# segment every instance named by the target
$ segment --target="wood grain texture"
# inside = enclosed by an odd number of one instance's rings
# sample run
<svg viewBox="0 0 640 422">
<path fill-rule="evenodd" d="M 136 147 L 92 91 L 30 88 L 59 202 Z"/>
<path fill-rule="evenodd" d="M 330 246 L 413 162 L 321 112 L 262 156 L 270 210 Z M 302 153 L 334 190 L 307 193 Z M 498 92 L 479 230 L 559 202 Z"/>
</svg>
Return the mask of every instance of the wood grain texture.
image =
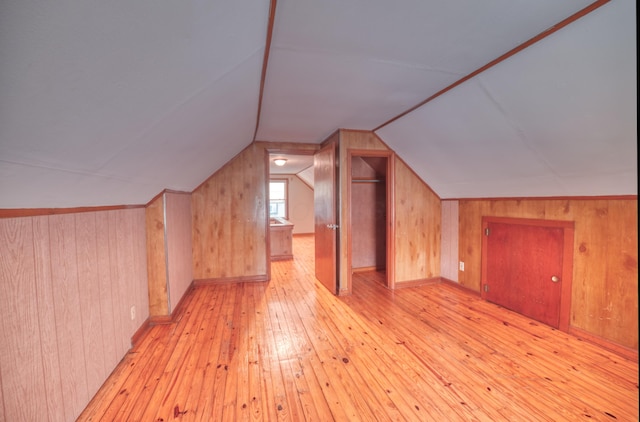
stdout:
<svg viewBox="0 0 640 422">
<path fill-rule="evenodd" d="M 192 217 L 193 277 L 197 280 L 227 280 L 266 277 L 268 273 L 267 251 L 266 184 L 265 151 L 285 147 L 257 141 L 249 146 L 192 192 Z M 440 231 L 441 209 L 439 199 L 427 185 L 414 174 L 397 156 L 394 161 L 394 191 L 395 233 L 392 248 L 395 257 L 390 276 L 397 283 L 425 280 L 440 276 Z M 377 151 L 389 151 L 388 147 L 372 132 L 340 129 L 325 141 L 339 140 L 339 223 L 347 221 L 350 210 L 345 206 L 348 180 L 346 169 L 347 149 Z M 343 228 L 338 231 L 340 294 L 348 294 L 349 267 L 347 254 L 349 242 L 347 230 Z"/>
<path fill-rule="evenodd" d="M 352 296 L 336 298 L 315 279 L 311 236 L 295 237 L 293 260 L 273 263 L 273 277 L 270 283 L 244 283 L 198 286 L 188 292 L 183 311 L 173 324 L 152 327 L 136 349 L 131 351 L 77 421 L 149 420 L 228 421 L 245 420 L 302 421 L 441 420 L 451 421 L 538 420 L 638 420 L 638 364 L 487 302 L 447 283 L 388 291 L 378 280 L 378 273 L 362 273 L 355 276 Z"/>
<path fill-rule="evenodd" d="M 128 332 L 129 320 L 128 316 L 130 312 L 127 284 L 129 276 L 131 278 L 130 255 L 128 252 L 128 244 L 126 243 L 127 229 L 127 220 L 122 215 L 110 213 L 109 216 L 109 246 L 112 282 L 114 287 L 113 294 L 113 304 L 112 308 L 115 315 L 115 325 L 118 333 L 123 333 Z M 130 347 L 130 337 L 121 335 L 116 337 L 116 347 L 118 360 L 122 359 Z"/>
<path fill-rule="evenodd" d="M 149 300 L 149 311 L 151 317 L 165 316 L 169 315 L 168 283 L 167 266 L 164 207 L 165 196 L 164 194 L 157 197 L 146 206 L 145 213 L 146 235 L 147 265 Z"/>
<path fill-rule="evenodd" d="M 36 287 L 35 294 L 37 298 L 37 310 L 40 329 L 40 346 L 42 351 L 43 373 L 43 379 L 46 390 L 45 394 L 47 407 L 47 414 L 53 419 L 61 420 L 65 419 L 62 392 L 60 388 L 60 367 L 57 337 L 51 333 L 56 333 L 56 325 L 53 292 L 54 287 L 51 281 L 51 245 L 49 239 L 49 217 L 32 217 L 34 253 L 34 265 L 36 277 Z M 112 362 L 112 369 L 117 362 Z"/>
<path fill-rule="evenodd" d="M 79 310 L 81 315 L 83 346 L 85 357 L 92 357 L 85 363 L 88 395 L 92 397 L 100 387 L 110 372 L 110 368 L 106 367 L 104 354 L 105 350 L 103 337 L 93 333 L 101 333 L 102 325 L 100 306 L 96 306 L 100 301 L 99 268 L 96 264 L 98 260 L 98 250 L 96 233 L 97 229 L 95 213 L 85 213 L 75 215 L 77 247 L 78 279 L 78 292 L 80 300 Z"/>
<path fill-rule="evenodd" d="M 131 325 L 131 329 L 129 338 L 132 339 L 135 334 L 144 324 L 148 322 L 149 314 L 148 310 L 149 308 L 147 281 L 148 277 L 146 262 L 146 241 L 143 230 L 145 226 L 145 215 L 143 211 L 135 212 L 129 210 L 124 212 L 131 218 L 132 224 L 132 231 L 130 235 L 130 239 L 133 250 L 132 256 L 133 264 L 132 272 L 133 274 L 129 291 L 131 295 L 129 299 L 131 305 L 136 305 L 136 314 L 135 318 L 130 318 Z"/>
<path fill-rule="evenodd" d="M 0 219 L 0 285 L 3 290 L 0 300 L 1 333 L 0 352 L 0 384 L 3 403 L 0 419 L 9 421 L 74 420 L 130 348 L 130 338 L 148 316 L 146 268 L 144 208 L 132 208 L 92 212 L 54 214 L 45 216 Z M 136 306 L 137 316 L 132 321 L 129 310 L 132 305 Z"/>
<path fill-rule="evenodd" d="M 394 258 L 390 276 L 393 287 L 401 287 L 403 282 L 413 283 L 440 276 L 441 200 L 399 157 L 395 156 L 393 166 L 393 209 L 388 211 L 393 212 L 394 230 L 392 250 Z M 348 149 L 373 150 L 390 150 L 373 132 L 348 130 L 339 130 L 341 159 L 340 182 L 341 196 L 347 191 L 346 158 Z M 340 235 L 340 274 L 341 280 L 348 280 L 348 257 L 346 253 L 348 244 L 347 231 L 343 229 Z M 341 221 L 348 221 L 348 209 L 341 207 Z"/>
<path fill-rule="evenodd" d="M 118 364 L 122 356 L 118 354 L 118 349 L 116 346 L 116 340 L 121 333 L 116 330 L 115 320 L 118 316 L 114 311 L 113 307 L 116 290 L 113 286 L 111 272 L 111 256 L 109 246 L 109 212 L 105 211 L 96 213 L 96 224 L 97 228 L 96 237 L 96 242 L 98 250 L 96 265 L 99 277 L 98 281 L 100 294 L 98 303 L 94 305 L 99 306 L 102 322 L 101 333 L 103 340 L 105 372 L 108 373 Z"/>
<path fill-rule="evenodd" d="M 266 276 L 268 272 L 267 233 L 268 228 L 266 211 L 267 185 L 266 151 L 263 144 L 254 144 L 249 146 L 208 179 L 192 193 L 192 223 L 193 275 L 194 279 L 226 279 L 235 277 L 258 276 Z"/>
<path fill-rule="evenodd" d="M 465 262 L 465 271 L 458 273 L 460 285 L 479 292 L 481 277 L 481 220 L 483 216 L 575 221 L 572 292 L 570 326 L 637 351 L 638 347 L 638 240 L 637 199 L 594 199 L 478 200 L 459 200 L 459 259 Z"/>
<path fill-rule="evenodd" d="M 27 218 L 17 218 L 0 221 L 0 270 L 2 274 L 1 284 L 3 293 L 0 297 L 0 308 L 2 315 L 0 350 L 0 368 L 4 401 L 4 411 L 3 420 L 38 420 L 39 415 L 47 415 L 47 402 L 42 400 L 25 407 L 23 397 L 45 397 L 46 389 L 42 376 L 44 371 L 40 345 L 40 332 L 37 303 L 38 296 L 34 295 L 36 284 L 33 261 L 34 253 L 32 221 Z M 21 362 L 32 362 L 32 365 L 22 365 Z"/>
<path fill-rule="evenodd" d="M 338 251 L 340 250 L 338 236 L 343 230 L 340 226 L 343 222 L 338 214 L 340 197 L 337 191 L 336 169 L 337 161 L 337 141 L 335 137 L 329 139 L 314 156 L 314 204 L 315 216 L 314 220 L 315 232 L 315 276 L 328 290 L 335 294 L 344 289 L 344 282 L 340 282 L 337 273 L 339 266 Z"/>
<path fill-rule="evenodd" d="M 356 182 L 351 184 L 351 234 L 352 238 L 351 243 L 352 255 L 351 260 L 352 268 L 356 269 L 364 267 L 370 267 L 380 269 L 386 269 L 386 190 L 385 179 L 380 182 Z"/>
<path fill-rule="evenodd" d="M 458 253 L 458 201 L 444 200 L 440 202 L 442 215 L 441 220 L 441 255 L 440 276 L 449 280 L 456 282 L 458 281 L 458 270 L 459 266 Z"/>
<path fill-rule="evenodd" d="M 349 224 L 350 220 L 350 210 L 344 205 L 348 202 L 347 197 L 350 188 L 350 179 L 347 173 L 349 166 L 347 161 L 349 158 L 348 149 L 389 151 L 387 147 L 373 132 L 357 130 L 351 130 L 341 129 L 333 135 L 338 143 L 339 177 L 338 187 L 339 217 L 339 224 Z M 351 290 L 349 283 L 351 269 L 349 263 L 349 259 L 348 252 L 350 244 L 349 234 L 346 227 L 341 227 L 338 234 L 339 242 L 339 255 L 338 259 L 339 271 L 339 282 L 341 294 L 348 294 Z"/>
<path fill-rule="evenodd" d="M 173 313 L 176 307 L 193 281 L 193 259 L 191 237 L 191 194 L 168 192 L 165 194 L 166 208 L 166 245 L 168 270 L 169 302 L 169 313 Z"/>
<path fill-rule="evenodd" d="M 390 157 L 365 157 L 354 155 L 354 151 L 350 150 L 350 164 L 351 181 L 348 202 L 351 209 L 348 228 L 351 239 L 350 250 L 352 271 L 366 268 L 382 270 L 386 268 L 387 260 L 387 203 L 387 184 L 388 160 L 394 159 Z"/>
<path fill-rule="evenodd" d="M 395 200 L 395 219 L 396 223 L 395 238 L 395 252 L 396 284 L 400 284 L 404 281 L 427 279 L 440 276 L 440 269 L 441 251 L 440 247 L 441 237 L 441 205 L 440 200 L 423 181 L 419 179 L 407 165 L 400 159 L 396 157 Z"/>
<path fill-rule="evenodd" d="M 77 363 L 85 361 L 84 339 L 82 335 L 81 302 L 79 290 L 78 255 L 76 231 L 74 214 L 66 214 L 50 216 L 50 230 L 51 260 L 56 264 L 51 267 L 52 283 L 55 287 L 53 293 L 58 352 L 64 359 L 60 360 L 62 395 L 64 399 L 65 415 L 67 419 L 79 414 L 90 397 L 87 382 L 86 365 Z"/>
</svg>

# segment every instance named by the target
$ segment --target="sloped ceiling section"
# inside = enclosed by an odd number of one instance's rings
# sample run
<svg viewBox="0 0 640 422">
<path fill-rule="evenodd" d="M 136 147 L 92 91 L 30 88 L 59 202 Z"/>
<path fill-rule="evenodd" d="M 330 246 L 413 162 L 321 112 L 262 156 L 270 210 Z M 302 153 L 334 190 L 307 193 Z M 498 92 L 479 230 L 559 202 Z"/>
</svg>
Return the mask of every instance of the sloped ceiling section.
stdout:
<svg viewBox="0 0 640 422">
<path fill-rule="evenodd" d="M 389 1 L 385 0 L 278 0 L 273 34 L 258 139 L 315 142 L 322 140 L 338 128 L 371 130 L 396 116 L 589 5 L 587 0 L 549 0 L 529 1 L 495 0 L 482 1 L 466 0 L 433 1 L 415 0 Z"/>
<path fill-rule="evenodd" d="M 635 14 L 635 2 L 623 0 L 608 3 L 586 16 L 377 131 L 378 135 L 403 157 L 408 164 L 443 198 L 622 195 L 637 193 L 637 87 Z"/>
<path fill-rule="evenodd" d="M 269 14 L 269 0 L 183 0 L 149 0 L 89 2 L 82 0 L 50 1 L 2 0 L 0 9 L 0 208 L 64 207 L 131 204 L 144 204 L 165 188 L 190 191 L 252 141 L 257 119 L 261 75 Z"/>
<path fill-rule="evenodd" d="M 261 85 L 270 12 L 270 0 L 153 0 L 88 2 L 83 0 L 4 0 L 0 2 L 0 208 L 40 208 L 144 204 L 164 189 L 191 191 L 252 141 L 319 142 L 339 128 L 373 130 L 415 170 L 442 198 L 528 196 L 637 194 L 637 154 L 635 1 L 614 0 L 493 67 L 406 114 L 417 105 L 518 46 L 590 5 L 593 0 L 436 0 L 278 0 L 263 91 Z"/>
</svg>

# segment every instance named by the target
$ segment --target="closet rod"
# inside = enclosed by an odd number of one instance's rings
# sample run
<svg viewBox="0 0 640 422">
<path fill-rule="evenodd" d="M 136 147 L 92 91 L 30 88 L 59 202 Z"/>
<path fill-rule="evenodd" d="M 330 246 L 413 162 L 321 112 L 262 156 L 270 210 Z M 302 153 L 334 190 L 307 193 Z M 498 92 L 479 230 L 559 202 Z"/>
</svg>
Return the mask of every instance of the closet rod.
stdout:
<svg viewBox="0 0 640 422">
<path fill-rule="evenodd" d="M 384 182 L 384 180 L 378 179 L 352 179 L 352 183 L 377 183 Z"/>
</svg>

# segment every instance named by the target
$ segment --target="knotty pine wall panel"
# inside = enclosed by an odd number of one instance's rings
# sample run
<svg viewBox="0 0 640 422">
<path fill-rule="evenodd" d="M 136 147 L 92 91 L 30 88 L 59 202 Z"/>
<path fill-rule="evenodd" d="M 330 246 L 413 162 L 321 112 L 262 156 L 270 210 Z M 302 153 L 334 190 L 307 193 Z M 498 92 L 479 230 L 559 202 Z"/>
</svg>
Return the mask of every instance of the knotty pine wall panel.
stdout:
<svg viewBox="0 0 640 422">
<path fill-rule="evenodd" d="M 424 280 L 440 277 L 441 245 L 441 205 L 440 200 L 426 184 L 400 159 L 396 157 L 395 174 L 395 252 L 396 284 L 413 281 Z"/>
<path fill-rule="evenodd" d="M 0 219 L 0 285 L 4 293 L 0 297 L 1 334 L 3 339 L 0 343 L 0 388 L 3 401 L 0 420 L 75 420 L 130 347 L 131 337 L 148 317 L 144 208 Z M 136 315 L 132 320 L 130 309 L 136 307 Z"/>
<path fill-rule="evenodd" d="M 266 197 L 268 173 L 265 148 L 260 144 L 252 143 L 239 154 L 192 192 L 192 221 L 193 279 L 198 280 L 224 281 L 237 279 L 254 280 L 266 280 L 268 276 Z"/>
<path fill-rule="evenodd" d="M 395 250 L 394 277 L 396 285 L 406 282 L 413 282 L 433 278 L 440 276 L 441 207 L 439 197 L 396 155 L 394 163 L 394 197 L 395 231 L 394 246 Z M 373 132 L 353 130 L 339 130 L 340 176 L 340 192 L 347 192 L 346 158 L 348 149 L 375 150 L 390 150 Z M 348 240 L 346 230 L 341 230 L 340 237 L 341 280 L 347 280 L 347 262 L 346 249 Z M 348 210 L 340 206 L 342 222 L 349 221 Z"/>
<path fill-rule="evenodd" d="M 165 316 L 169 315 L 168 285 L 167 278 L 167 262 L 165 237 L 164 194 L 157 197 L 146 206 L 146 220 L 147 264 L 149 299 L 149 312 L 151 317 Z"/>
<path fill-rule="evenodd" d="M 349 273 L 351 269 L 348 264 L 348 250 L 349 244 L 348 233 L 345 226 L 351 222 L 350 211 L 346 208 L 349 178 L 347 172 L 348 149 L 369 150 L 381 150 L 386 151 L 390 149 L 372 132 L 368 131 L 352 130 L 341 129 L 325 141 L 326 142 L 331 139 L 338 139 L 338 144 L 339 180 L 338 207 L 340 215 L 338 224 L 343 226 L 338 230 L 339 257 L 338 261 L 339 269 L 340 287 L 341 295 L 351 291 L 351 286 L 346 286 L 346 280 L 349 280 Z"/>
<path fill-rule="evenodd" d="M 458 273 L 460 284 L 479 292 L 481 285 L 481 218 L 487 216 L 575 221 L 572 297 L 570 327 L 638 351 L 638 228 L 637 199 L 595 199 L 535 199 L 459 200 L 459 259 L 465 262 L 465 271 Z"/>
</svg>

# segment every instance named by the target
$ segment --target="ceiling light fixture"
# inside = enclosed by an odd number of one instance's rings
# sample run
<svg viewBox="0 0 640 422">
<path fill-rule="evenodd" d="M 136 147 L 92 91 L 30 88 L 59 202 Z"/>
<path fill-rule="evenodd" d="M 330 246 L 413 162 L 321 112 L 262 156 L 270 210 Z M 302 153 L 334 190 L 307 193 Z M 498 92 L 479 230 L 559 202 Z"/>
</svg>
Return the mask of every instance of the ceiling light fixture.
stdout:
<svg viewBox="0 0 640 422">
<path fill-rule="evenodd" d="M 278 158 L 274 159 L 274 164 L 278 166 L 284 166 L 287 161 L 287 159 L 283 158 Z"/>
</svg>

